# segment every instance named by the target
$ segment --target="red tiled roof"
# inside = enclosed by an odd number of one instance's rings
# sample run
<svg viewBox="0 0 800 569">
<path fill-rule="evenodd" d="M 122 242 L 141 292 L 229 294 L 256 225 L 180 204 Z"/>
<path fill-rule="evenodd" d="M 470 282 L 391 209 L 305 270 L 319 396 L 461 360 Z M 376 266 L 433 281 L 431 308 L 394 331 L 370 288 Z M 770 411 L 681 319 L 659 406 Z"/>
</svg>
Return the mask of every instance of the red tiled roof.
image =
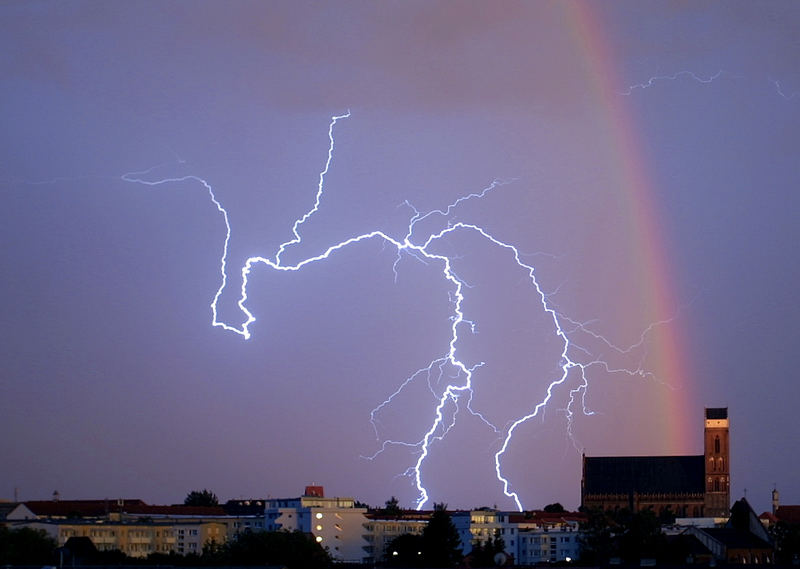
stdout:
<svg viewBox="0 0 800 569">
<path fill-rule="evenodd" d="M 578 522 L 584 522 L 588 521 L 588 516 L 581 512 L 546 512 L 538 510 L 529 512 L 510 514 L 509 521 L 513 523 L 538 523 L 543 525 L 577 521 Z"/>
<path fill-rule="evenodd" d="M 22 503 L 36 515 L 42 517 L 68 517 L 72 516 L 91 517 L 98 517 L 103 516 L 110 512 L 118 512 L 121 508 L 118 500 L 63 500 L 55 501 L 51 500 L 33 501 L 26 501 Z M 127 499 L 123 501 L 123 509 L 133 506 L 146 505 L 141 499 Z"/>
<path fill-rule="evenodd" d="M 174 505 L 148 505 L 143 503 L 124 508 L 124 512 L 130 514 L 161 516 L 200 516 L 213 517 L 226 516 L 227 514 L 222 506 L 196 506 Z"/>
<path fill-rule="evenodd" d="M 376 520 L 409 520 L 413 521 L 418 520 L 429 520 L 433 512 L 430 510 L 415 511 L 411 510 L 404 510 L 399 514 L 386 514 L 380 510 L 376 510 L 372 511 L 369 511 L 364 514 L 367 519 Z"/>
<path fill-rule="evenodd" d="M 791 524 L 800 524 L 800 505 L 790 505 L 788 506 L 779 506 L 776 511 L 775 515 L 778 519 L 780 521 Z"/>
</svg>

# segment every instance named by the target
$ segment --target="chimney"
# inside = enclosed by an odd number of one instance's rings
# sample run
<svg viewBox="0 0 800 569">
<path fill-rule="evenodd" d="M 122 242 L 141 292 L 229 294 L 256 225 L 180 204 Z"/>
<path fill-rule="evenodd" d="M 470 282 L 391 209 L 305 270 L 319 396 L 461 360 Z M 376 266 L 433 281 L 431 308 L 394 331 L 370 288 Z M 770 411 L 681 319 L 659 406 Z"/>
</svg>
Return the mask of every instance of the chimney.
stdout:
<svg viewBox="0 0 800 569">
<path fill-rule="evenodd" d="M 309 497 L 315 497 L 324 498 L 324 487 L 315 485 L 305 486 L 304 496 Z"/>
</svg>

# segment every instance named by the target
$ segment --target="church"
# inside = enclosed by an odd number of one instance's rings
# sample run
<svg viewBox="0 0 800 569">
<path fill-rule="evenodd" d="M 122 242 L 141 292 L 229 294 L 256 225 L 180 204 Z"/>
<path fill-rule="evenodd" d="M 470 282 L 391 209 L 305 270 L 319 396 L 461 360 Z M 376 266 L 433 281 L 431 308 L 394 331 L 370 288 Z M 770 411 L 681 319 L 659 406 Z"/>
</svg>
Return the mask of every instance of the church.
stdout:
<svg viewBox="0 0 800 569">
<path fill-rule="evenodd" d="M 651 509 L 658 514 L 670 513 L 678 517 L 725 517 L 729 515 L 730 501 L 729 422 L 727 408 L 705 408 L 704 454 L 695 456 L 583 457 L 583 469 L 581 489 L 581 507 L 592 509 L 618 509 L 626 508 L 632 511 Z"/>
</svg>

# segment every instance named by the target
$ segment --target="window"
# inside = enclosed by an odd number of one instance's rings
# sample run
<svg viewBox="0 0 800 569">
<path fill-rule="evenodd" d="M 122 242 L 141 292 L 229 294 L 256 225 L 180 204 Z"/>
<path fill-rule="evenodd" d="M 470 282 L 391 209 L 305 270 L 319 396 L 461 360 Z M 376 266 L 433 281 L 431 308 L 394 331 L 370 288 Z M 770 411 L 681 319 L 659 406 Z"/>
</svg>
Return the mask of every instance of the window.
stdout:
<svg viewBox="0 0 800 569">
<path fill-rule="evenodd" d="M 714 446 L 714 452 L 717 454 L 721 453 L 720 452 L 720 441 L 719 436 L 717 436 L 715 437 Z"/>
</svg>

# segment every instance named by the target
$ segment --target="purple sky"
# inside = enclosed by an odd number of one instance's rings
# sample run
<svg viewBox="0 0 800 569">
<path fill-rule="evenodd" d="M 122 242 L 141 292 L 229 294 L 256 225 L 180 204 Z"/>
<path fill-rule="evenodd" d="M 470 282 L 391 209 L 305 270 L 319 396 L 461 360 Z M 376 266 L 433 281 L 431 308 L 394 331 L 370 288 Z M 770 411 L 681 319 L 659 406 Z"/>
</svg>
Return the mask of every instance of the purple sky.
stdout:
<svg viewBox="0 0 800 569">
<path fill-rule="evenodd" d="M 572 373 L 540 415 L 517 428 L 501 467 L 525 508 L 579 504 L 580 455 L 700 453 L 703 406 L 729 406 L 732 426 L 732 498 L 746 495 L 757 510 L 766 510 L 775 483 L 785 503 L 800 503 L 797 405 L 800 395 L 793 363 L 798 337 L 800 130 L 800 4 L 793 2 L 648 2 L 578 3 L 366 2 L 291 2 L 6 2 L 0 9 L 0 251 L 3 316 L 0 320 L 0 498 L 42 499 L 57 489 L 64 498 L 138 497 L 153 503 L 177 503 L 192 489 L 208 487 L 222 498 L 296 495 L 311 482 L 377 506 L 393 494 L 408 508 L 419 496 L 410 476 L 445 383 L 418 377 L 376 414 L 377 436 L 369 415 L 416 370 L 447 353 L 455 297 L 440 264 L 403 254 L 393 273 L 397 249 L 379 238 L 362 242 L 292 274 L 256 267 L 247 284 L 251 340 L 213 326 L 210 304 L 219 286 L 225 221 L 197 179 L 151 186 L 124 181 L 123 174 L 153 168 L 148 181 L 192 175 L 208 182 L 229 216 L 228 285 L 219 299 L 220 319 L 239 328 L 240 266 L 252 255 L 274 256 L 296 220 L 311 209 L 328 150 L 330 117 L 351 111 L 334 129 L 336 145 L 319 210 L 302 227 L 303 242 L 284 254 L 287 265 L 318 254 L 335 243 L 376 229 L 402 240 L 413 210 L 437 210 L 500 179 L 509 182 L 417 227 L 425 236 L 459 222 L 478 225 L 522 253 L 572 341 L 569 356 L 576 362 L 606 361 L 587 368 L 586 404 L 593 416 L 576 416 L 569 435 L 565 408 L 580 379 Z M 446 407 L 447 436 L 432 443 L 420 474 L 431 499 L 454 507 L 515 506 L 494 474 L 494 457 L 513 422 L 533 410 L 560 371 L 562 343 L 527 276 L 509 253 L 473 231 L 459 231 L 438 240 L 430 252 L 448 257 L 464 288 L 463 323 L 456 353 L 473 372 L 473 398 Z M 625 110 L 647 160 L 651 198 L 672 269 L 674 300 L 656 333 L 641 335 L 653 321 L 640 276 L 641 232 L 632 230 L 631 193 L 618 187 L 619 167 L 607 159 L 615 135 L 602 120 L 611 107 Z M 663 377 L 670 366 L 657 362 L 659 332 L 667 330 L 686 343 L 686 378 Z M 693 441 L 676 448 L 675 422 L 688 422 Z M 575 321 L 619 347 L 635 347 L 624 355 L 575 328 Z M 588 17 L 599 44 L 581 36 L 576 17 Z M 598 77 L 619 83 L 607 99 L 596 91 Z M 597 44 L 608 48 L 608 61 L 586 51 Z M 387 440 L 405 441 L 368 460 Z"/>
</svg>

